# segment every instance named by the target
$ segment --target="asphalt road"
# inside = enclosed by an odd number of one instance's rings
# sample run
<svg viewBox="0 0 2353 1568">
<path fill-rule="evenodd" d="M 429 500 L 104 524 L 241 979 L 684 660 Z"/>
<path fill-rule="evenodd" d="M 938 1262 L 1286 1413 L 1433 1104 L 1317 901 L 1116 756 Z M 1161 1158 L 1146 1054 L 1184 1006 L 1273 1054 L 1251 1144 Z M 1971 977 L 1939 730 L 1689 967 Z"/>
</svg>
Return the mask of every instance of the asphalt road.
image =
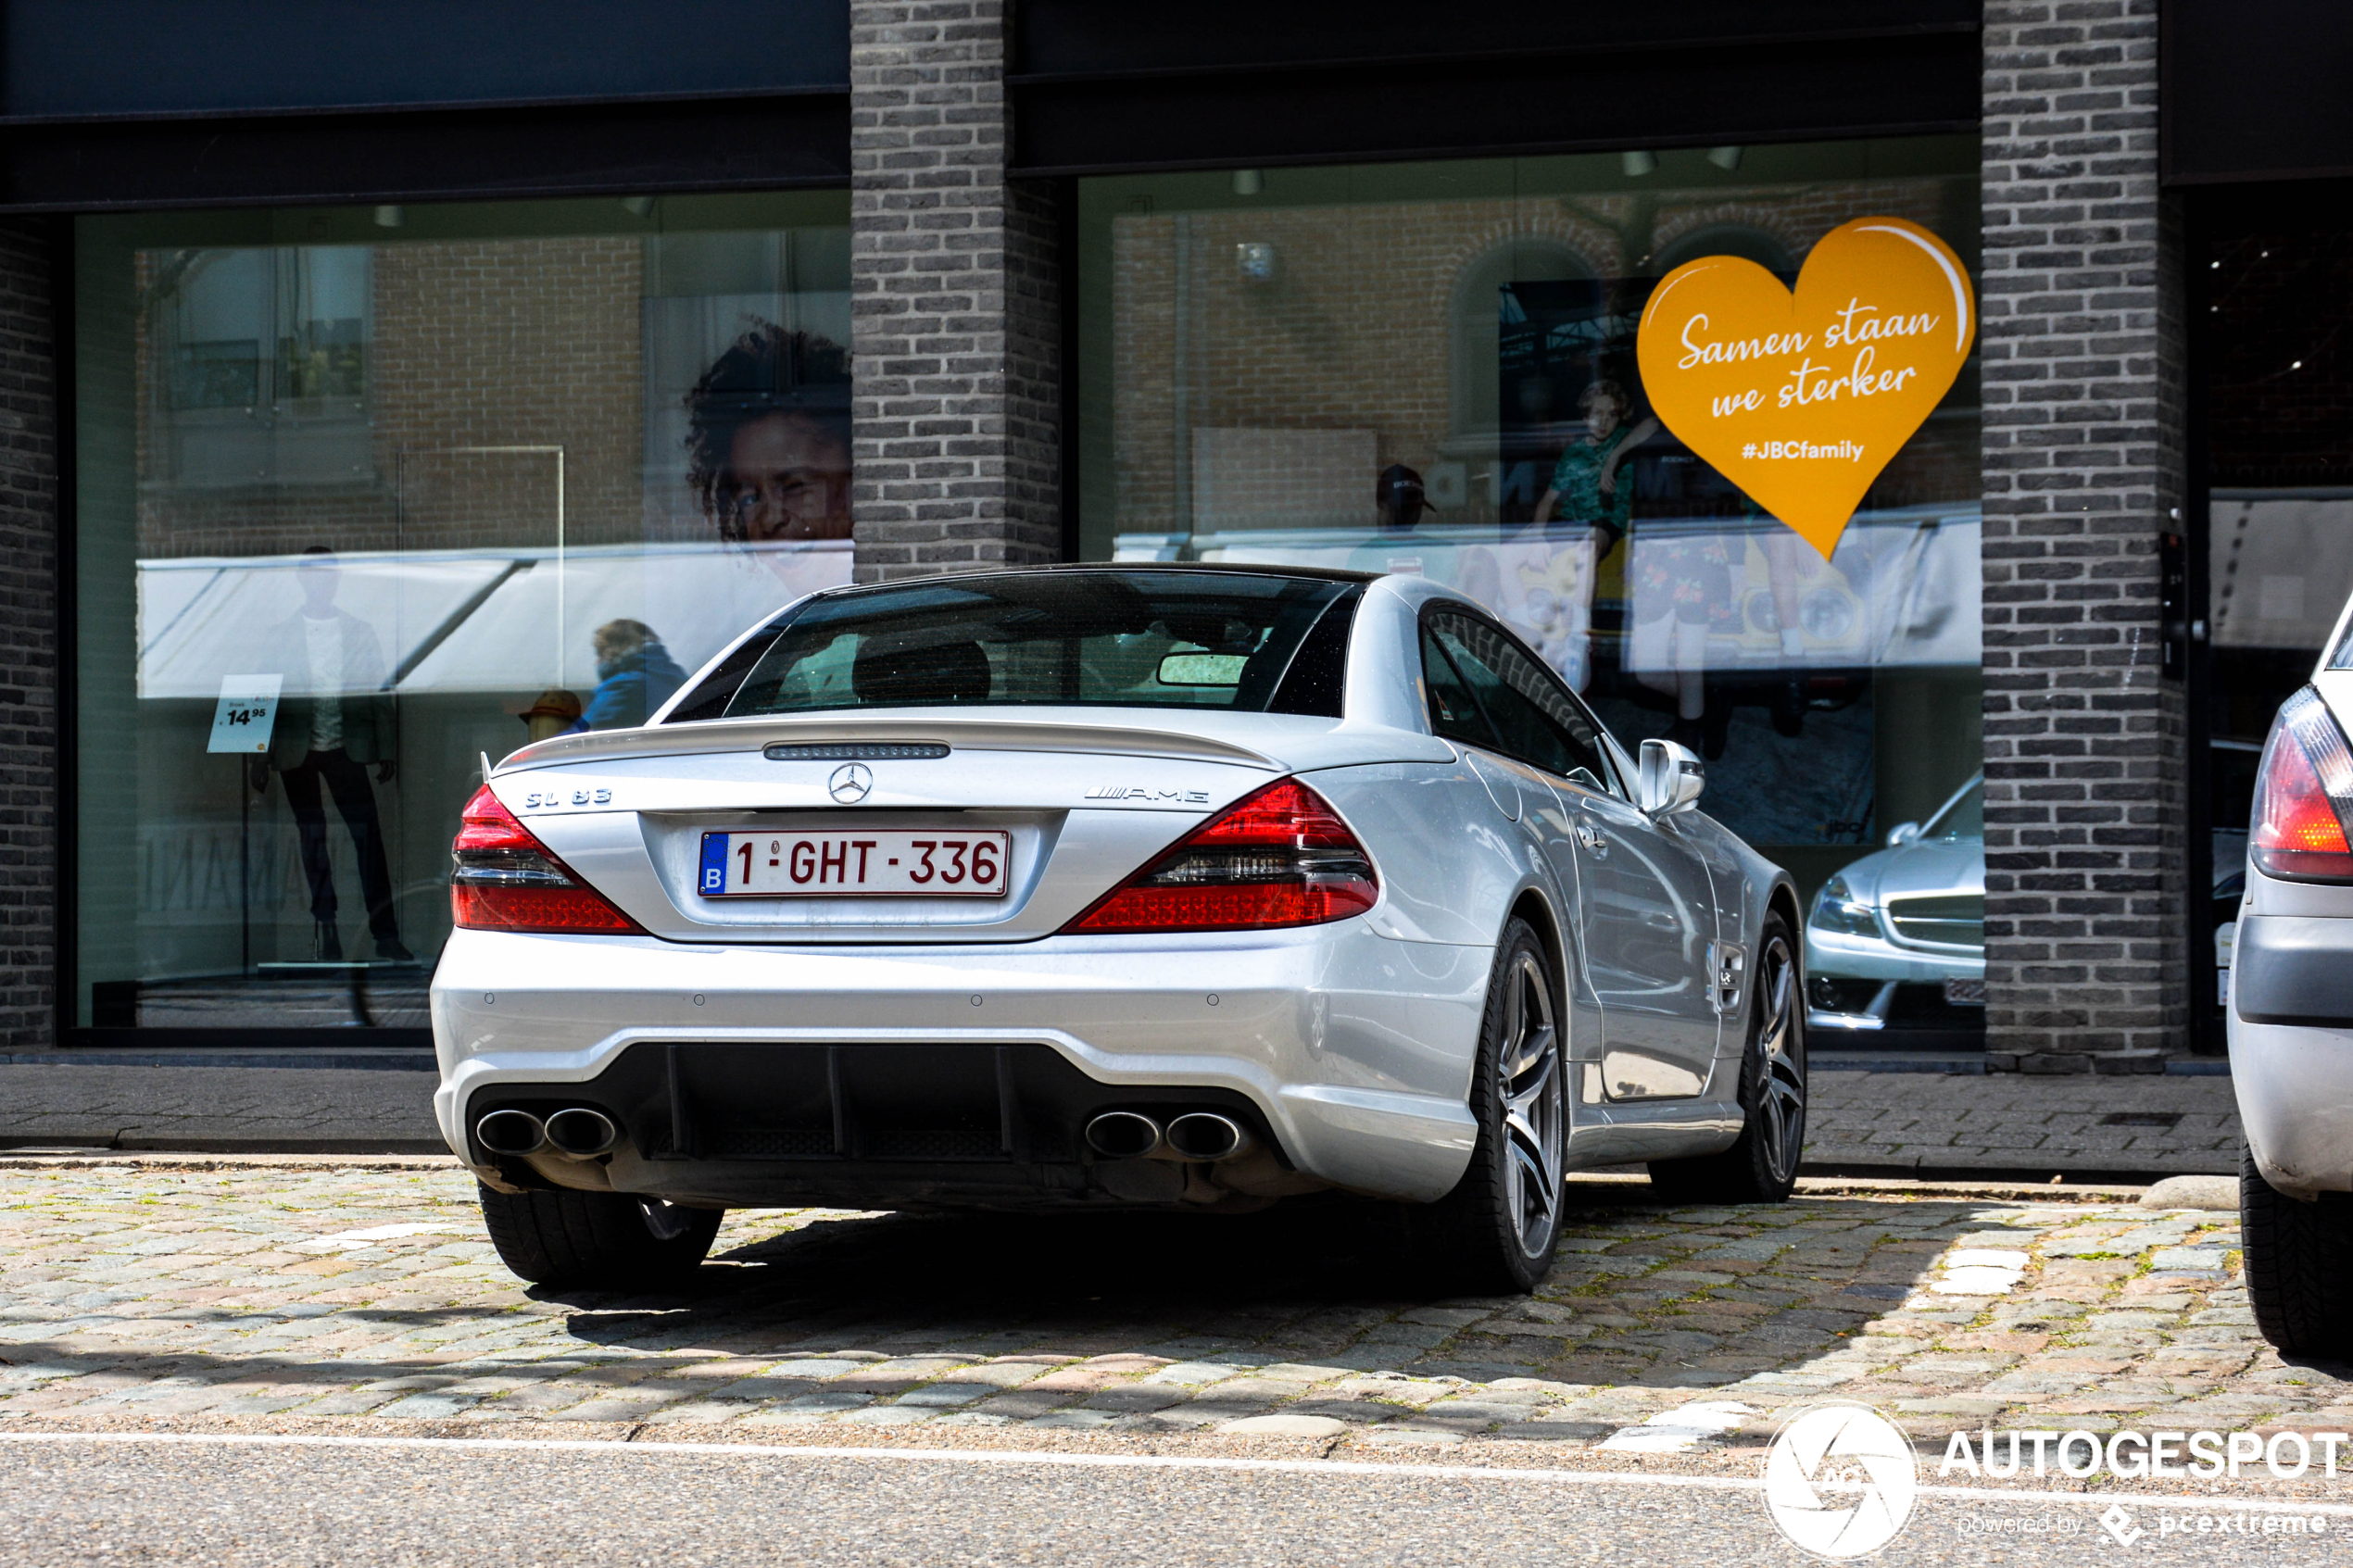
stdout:
<svg viewBox="0 0 2353 1568">
<path fill-rule="evenodd" d="M 1776 1535 L 1753 1487 L 1661 1475 L 1642 1481 L 1446 1467 L 983 1456 L 820 1455 L 617 1445 L 290 1442 L 101 1442 L 29 1434 L 0 1444 L 0 1564 L 197 1563 L 208 1565 L 498 1565 L 824 1563 L 828 1564 L 1084 1564 L 1090 1568 L 1253 1568 L 1260 1564 L 1450 1565 L 1472 1562 L 1688 1565 L 1811 1562 Z M 2134 1526 L 2146 1532 L 2128 1551 L 2103 1535 L 2094 1503 L 1926 1498 L 1876 1562 L 2057 1564 L 2113 1556 L 2149 1562 L 2340 1562 L 2353 1518 L 2336 1514 L 2320 1537 L 2165 1533 L 2161 1518 L 2191 1512 L 2135 1504 Z"/>
</svg>

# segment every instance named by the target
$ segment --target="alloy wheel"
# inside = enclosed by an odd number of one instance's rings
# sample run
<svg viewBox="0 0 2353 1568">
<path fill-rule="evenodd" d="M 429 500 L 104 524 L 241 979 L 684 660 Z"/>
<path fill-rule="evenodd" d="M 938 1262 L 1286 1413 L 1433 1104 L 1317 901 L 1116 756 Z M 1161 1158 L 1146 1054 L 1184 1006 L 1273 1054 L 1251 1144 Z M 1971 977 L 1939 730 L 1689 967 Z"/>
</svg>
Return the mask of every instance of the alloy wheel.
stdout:
<svg viewBox="0 0 2353 1568">
<path fill-rule="evenodd" d="M 1756 984 L 1762 1011 L 1758 1041 L 1762 1058 L 1755 1112 L 1762 1156 L 1776 1184 L 1784 1184 L 1793 1177 L 1803 1148 L 1806 1111 L 1806 1073 L 1796 965 L 1787 941 L 1776 934 L 1768 941 L 1758 963 Z"/>
<path fill-rule="evenodd" d="M 1506 987 L 1500 1090 L 1504 1111 L 1506 1196 L 1519 1249 L 1529 1259 L 1548 1258 L 1557 1224 L 1563 1161 L 1565 1104 L 1559 1038 L 1548 978 L 1538 955 L 1523 951 L 1516 959 Z"/>
</svg>

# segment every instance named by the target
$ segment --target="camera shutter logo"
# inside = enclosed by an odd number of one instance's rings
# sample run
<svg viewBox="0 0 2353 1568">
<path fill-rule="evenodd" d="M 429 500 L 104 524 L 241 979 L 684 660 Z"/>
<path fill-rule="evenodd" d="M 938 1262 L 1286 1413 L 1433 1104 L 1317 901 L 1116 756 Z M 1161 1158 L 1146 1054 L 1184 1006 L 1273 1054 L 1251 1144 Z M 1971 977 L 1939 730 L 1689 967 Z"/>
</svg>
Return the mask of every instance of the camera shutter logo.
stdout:
<svg viewBox="0 0 2353 1568">
<path fill-rule="evenodd" d="M 828 783 L 829 794 L 835 801 L 844 804 L 853 804 L 863 800 L 871 790 L 873 780 L 872 771 L 862 764 L 852 762 L 837 769 L 830 776 Z"/>
<path fill-rule="evenodd" d="M 1917 1459 L 1907 1439 L 1894 1424 L 1870 1408 L 1850 1404 L 1823 1404 L 1804 1409 L 1783 1425 L 1772 1442 L 1766 1464 L 1765 1497 L 1768 1512 L 1783 1536 L 1801 1549 L 1822 1557 L 1841 1559 L 1863 1556 L 1892 1541 L 1907 1522 L 1918 1490 Z"/>
</svg>

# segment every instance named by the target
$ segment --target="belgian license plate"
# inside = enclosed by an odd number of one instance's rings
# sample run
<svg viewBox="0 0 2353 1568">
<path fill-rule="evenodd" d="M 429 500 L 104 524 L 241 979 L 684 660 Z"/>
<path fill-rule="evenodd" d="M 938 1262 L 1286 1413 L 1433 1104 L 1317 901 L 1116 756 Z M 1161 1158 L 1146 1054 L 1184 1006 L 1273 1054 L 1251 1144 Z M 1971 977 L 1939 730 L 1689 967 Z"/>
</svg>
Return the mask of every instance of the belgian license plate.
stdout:
<svg viewBox="0 0 2353 1568">
<path fill-rule="evenodd" d="M 1955 1006 L 1982 1007 L 1986 1005 L 1985 982 L 1981 978 L 1949 978 L 1944 981 L 1944 992 L 1946 1004 Z"/>
<path fill-rule="evenodd" d="M 705 897 L 1001 897 L 1009 876 L 1009 833 L 870 830 L 825 832 L 708 832 L 702 837 L 698 891 Z"/>
</svg>

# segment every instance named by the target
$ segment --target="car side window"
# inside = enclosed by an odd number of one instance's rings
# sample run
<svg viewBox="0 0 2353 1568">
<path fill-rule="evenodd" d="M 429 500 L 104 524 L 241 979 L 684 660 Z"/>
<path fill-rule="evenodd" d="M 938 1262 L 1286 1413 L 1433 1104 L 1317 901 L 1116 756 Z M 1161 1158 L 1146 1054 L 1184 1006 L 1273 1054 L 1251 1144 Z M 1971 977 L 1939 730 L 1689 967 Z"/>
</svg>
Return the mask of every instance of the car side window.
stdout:
<svg viewBox="0 0 2353 1568">
<path fill-rule="evenodd" d="M 1504 750 L 1462 676 L 1427 624 L 1421 633 L 1421 658 L 1433 732 L 1441 737 L 1498 751 Z"/>
<path fill-rule="evenodd" d="M 1437 640 L 1486 714 L 1504 753 L 1596 792 L 1612 794 L 1612 773 L 1592 719 L 1542 666 L 1496 629 L 1470 616 L 1443 611 L 1429 616 L 1424 636 Z"/>
</svg>

